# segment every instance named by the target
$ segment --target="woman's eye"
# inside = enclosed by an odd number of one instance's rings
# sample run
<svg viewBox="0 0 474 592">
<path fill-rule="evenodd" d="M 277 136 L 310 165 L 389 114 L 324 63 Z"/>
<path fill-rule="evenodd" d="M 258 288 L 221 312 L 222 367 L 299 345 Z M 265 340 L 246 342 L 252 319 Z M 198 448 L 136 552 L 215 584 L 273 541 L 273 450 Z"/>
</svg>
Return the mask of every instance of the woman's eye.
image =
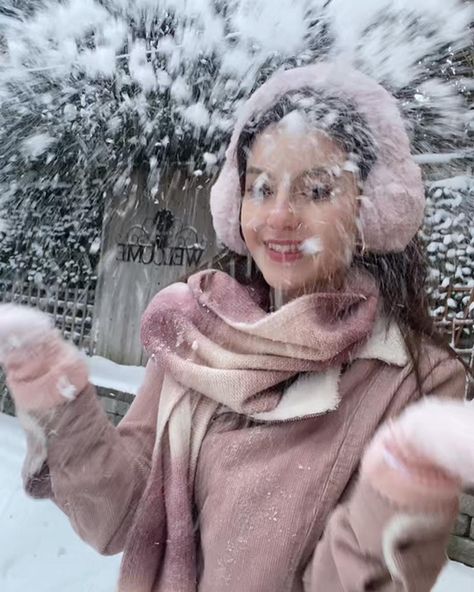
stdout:
<svg viewBox="0 0 474 592">
<path fill-rule="evenodd" d="M 316 201 L 321 200 L 325 200 L 329 198 L 331 194 L 331 189 L 329 186 L 325 185 L 316 185 L 311 188 L 311 195 L 312 199 Z"/>
<path fill-rule="evenodd" d="M 263 199 L 269 197 L 272 193 L 272 191 L 269 185 L 265 184 L 254 184 L 250 189 L 251 196 L 254 198 L 259 199 Z"/>
</svg>

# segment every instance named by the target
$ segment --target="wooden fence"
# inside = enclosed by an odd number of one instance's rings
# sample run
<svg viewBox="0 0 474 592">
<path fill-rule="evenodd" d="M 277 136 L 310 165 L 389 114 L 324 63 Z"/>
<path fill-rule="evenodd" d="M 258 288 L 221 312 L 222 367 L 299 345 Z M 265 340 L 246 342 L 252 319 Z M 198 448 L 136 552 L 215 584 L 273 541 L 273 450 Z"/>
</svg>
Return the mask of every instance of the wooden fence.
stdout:
<svg viewBox="0 0 474 592">
<path fill-rule="evenodd" d="M 92 331 L 92 325 L 95 302 L 95 285 L 75 286 L 63 286 L 57 285 L 45 287 L 22 279 L 7 281 L 0 279 L 0 302 L 21 304 L 37 308 L 51 315 L 56 326 L 65 338 L 71 341 L 89 355 L 93 355 L 95 350 L 95 341 Z"/>
<path fill-rule="evenodd" d="M 470 363 L 471 367 L 474 367 L 474 287 L 450 285 L 442 291 L 446 293 L 444 308 L 442 313 L 435 317 L 436 324 L 440 330 L 450 336 L 450 344 L 456 352 L 463 356 L 466 362 Z M 449 301 L 462 299 L 463 304 L 460 313 L 454 314 L 449 305 Z"/>
</svg>

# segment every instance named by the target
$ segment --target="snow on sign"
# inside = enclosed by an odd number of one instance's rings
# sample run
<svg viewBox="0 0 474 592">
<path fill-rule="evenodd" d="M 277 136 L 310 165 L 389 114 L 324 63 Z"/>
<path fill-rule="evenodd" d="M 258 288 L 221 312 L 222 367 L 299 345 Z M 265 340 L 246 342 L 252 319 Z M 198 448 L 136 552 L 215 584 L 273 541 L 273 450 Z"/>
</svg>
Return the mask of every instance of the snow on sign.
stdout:
<svg viewBox="0 0 474 592">
<path fill-rule="evenodd" d="M 141 224 L 133 224 L 128 231 L 125 240 L 117 243 L 117 252 L 116 261 L 124 263 L 136 263 L 144 265 L 169 266 L 181 267 L 186 266 L 198 266 L 206 249 L 207 241 L 205 236 L 199 236 L 198 232 L 193 226 L 185 225 L 179 220 L 171 210 L 165 208 L 157 211 L 153 218 L 148 218 Z"/>
</svg>

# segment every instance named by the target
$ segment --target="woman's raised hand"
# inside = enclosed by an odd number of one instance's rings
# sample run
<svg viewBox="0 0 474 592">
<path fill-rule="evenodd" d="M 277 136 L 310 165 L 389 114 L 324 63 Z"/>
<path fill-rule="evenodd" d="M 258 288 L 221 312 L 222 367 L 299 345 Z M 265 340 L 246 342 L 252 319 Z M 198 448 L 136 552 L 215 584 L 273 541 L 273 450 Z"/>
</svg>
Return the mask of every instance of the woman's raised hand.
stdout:
<svg viewBox="0 0 474 592">
<path fill-rule="evenodd" d="M 0 363 L 5 364 L 10 354 L 21 349 L 25 350 L 33 345 L 46 341 L 53 330 L 53 326 L 50 317 L 44 313 L 29 307 L 12 304 L 2 304 L 0 307 Z"/>
<path fill-rule="evenodd" d="M 429 508 L 457 496 L 462 487 L 474 486 L 474 403 L 427 397 L 422 400 L 406 408 L 398 418 L 387 423 L 377 433 L 365 454 L 362 465 L 362 472 L 381 493 L 403 505 Z"/>
<path fill-rule="evenodd" d="M 5 372 L 8 386 L 18 410 L 37 411 L 50 408 L 75 398 L 88 382 L 88 372 L 85 357 L 72 345 L 64 341 L 59 332 L 54 327 L 48 315 L 32 308 L 11 304 L 1 304 L 0 309 L 0 364 Z"/>
</svg>

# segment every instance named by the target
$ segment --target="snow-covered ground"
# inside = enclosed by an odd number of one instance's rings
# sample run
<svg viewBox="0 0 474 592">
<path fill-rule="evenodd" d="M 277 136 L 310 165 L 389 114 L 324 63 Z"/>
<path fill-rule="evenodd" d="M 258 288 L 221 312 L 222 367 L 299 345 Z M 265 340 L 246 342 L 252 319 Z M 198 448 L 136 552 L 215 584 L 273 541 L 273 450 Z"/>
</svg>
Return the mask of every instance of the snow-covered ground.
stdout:
<svg viewBox="0 0 474 592">
<path fill-rule="evenodd" d="M 117 578 L 120 556 L 103 557 L 83 543 L 72 530 L 66 517 L 49 501 L 32 500 L 23 493 L 21 484 L 20 471 L 25 448 L 22 432 L 16 420 L 0 413 L 0 591 L 6 592 L 114 592 Z"/>
<path fill-rule="evenodd" d="M 120 557 L 102 557 L 83 543 L 72 530 L 63 514 L 51 502 L 32 500 L 23 493 L 20 478 L 20 470 L 25 448 L 23 436 L 17 420 L 0 413 L 0 591 L 5 592 L 100 592 L 114 592 Z M 474 570 L 459 564 L 449 563 L 433 592 L 471 592 L 474 588 Z"/>
</svg>

